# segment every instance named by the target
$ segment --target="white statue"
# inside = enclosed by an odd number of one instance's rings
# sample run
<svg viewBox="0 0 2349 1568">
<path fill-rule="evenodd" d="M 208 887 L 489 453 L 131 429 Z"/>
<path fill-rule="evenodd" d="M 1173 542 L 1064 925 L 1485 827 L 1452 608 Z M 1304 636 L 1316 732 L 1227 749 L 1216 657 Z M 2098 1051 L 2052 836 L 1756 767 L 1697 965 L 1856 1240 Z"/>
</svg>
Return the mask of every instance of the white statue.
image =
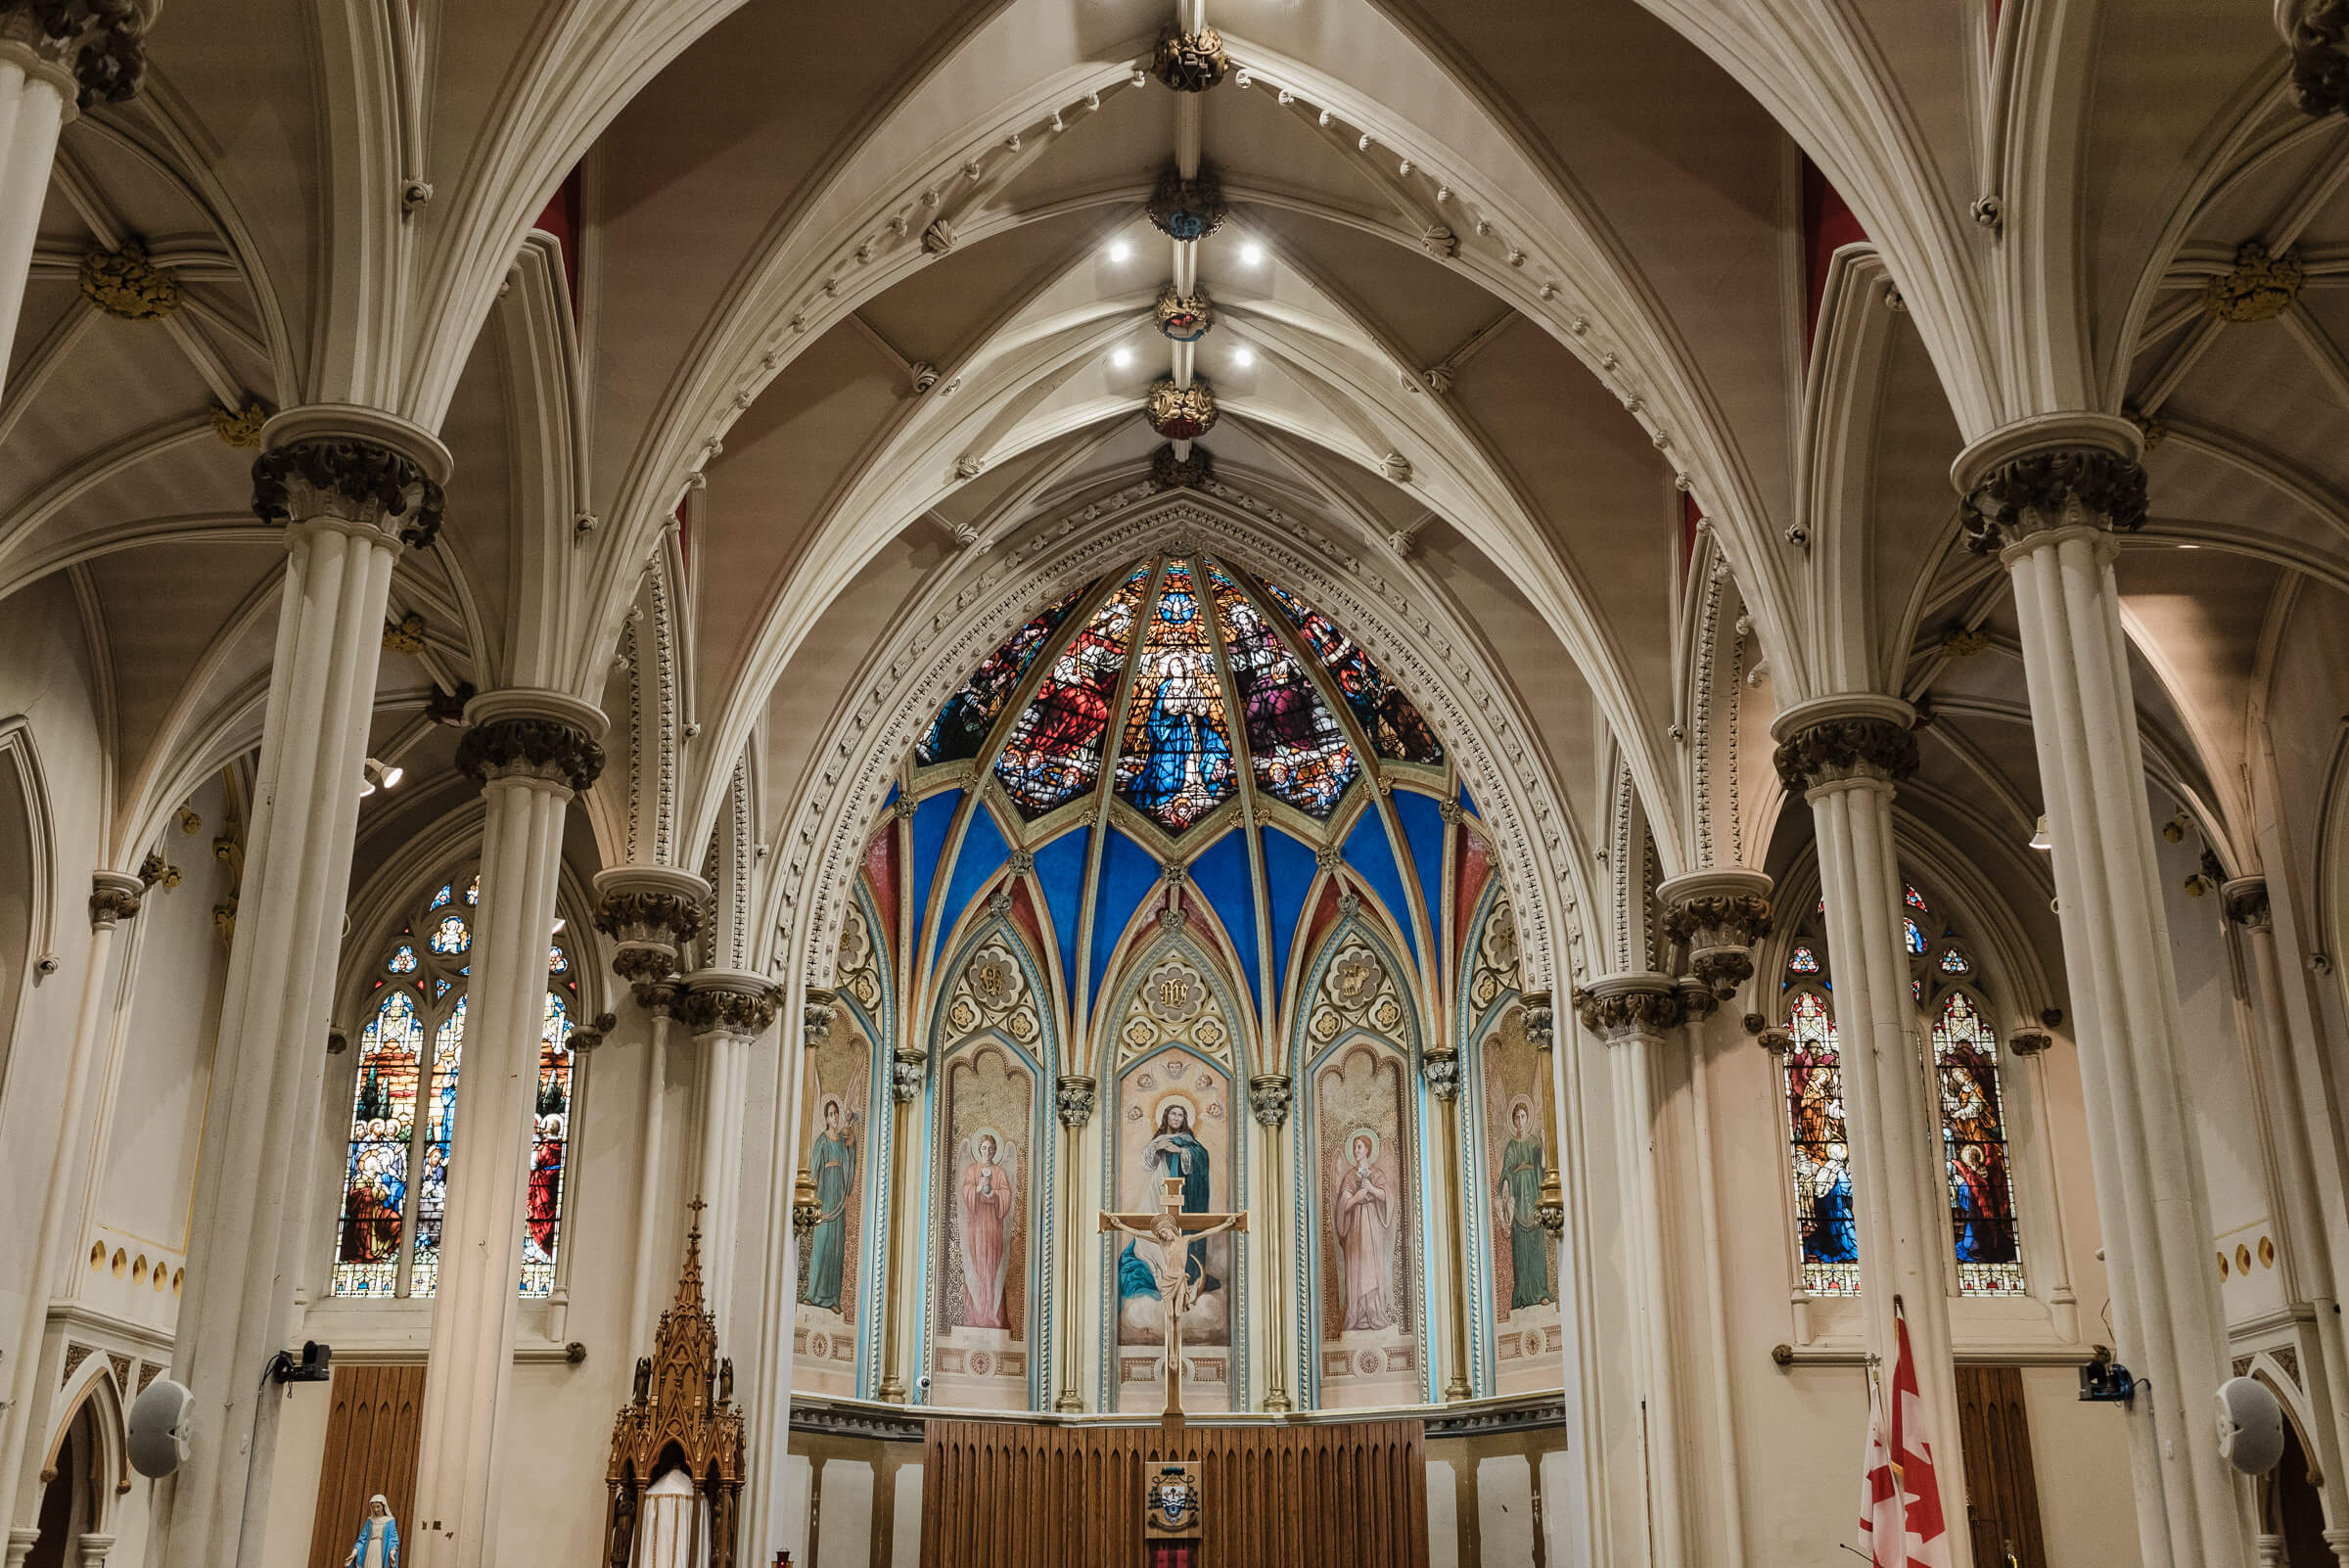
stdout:
<svg viewBox="0 0 2349 1568">
<path fill-rule="evenodd" d="M 371 1498 L 354 1545 L 345 1560 L 344 1568 L 399 1568 L 399 1535 L 385 1495 L 377 1494 Z"/>
</svg>

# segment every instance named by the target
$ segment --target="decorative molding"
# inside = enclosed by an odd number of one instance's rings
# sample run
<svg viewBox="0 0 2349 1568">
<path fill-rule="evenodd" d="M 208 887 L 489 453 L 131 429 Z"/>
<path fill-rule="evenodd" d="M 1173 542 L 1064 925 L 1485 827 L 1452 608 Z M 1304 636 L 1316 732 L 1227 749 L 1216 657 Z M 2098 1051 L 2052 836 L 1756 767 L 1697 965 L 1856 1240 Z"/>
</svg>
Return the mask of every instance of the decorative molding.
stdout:
<svg viewBox="0 0 2349 1568">
<path fill-rule="evenodd" d="M 299 439 L 263 452 L 253 463 L 253 512 L 266 523 L 293 524 L 326 516 L 385 530 L 395 520 L 400 542 L 421 549 L 433 544 L 442 521 L 445 497 L 441 487 L 415 460 L 387 444 L 356 437 L 315 437 Z"/>
<path fill-rule="evenodd" d="M 1823 783 L 1858 777 L 1898 782 L 1913 774 L 1920 763 L 1914 730 L 1890 718 L 1870 715 L 1848 715 L 1821 719 L 1799 728 L 1781 738 L 1773 761 L 1789 795 L 1802 795 Z"/>
<path fill-rule="evenodd" d="M 2303 112 L 2314 116 L 2349 112 L 2349 0 L 2279 0 L 2276 19 L 2292 57 L 2291 76 L 2295 99 Z"/>
<path fill-rule="evenodd" d="M 1161 83 L 1177 92 L 1202 93 L 1221 83 L 1230 68 L 1221 35 L 1214 26 L 1203 26 L 1198 32 L 1188 33 L 1170 27 L 1162 31 L 1155 50 L 1151 69 Z"/>
<path fill-rule="evenodd" d="M 384 652 L 412 657 L 423 652 L 427 644 L 427 623 L 421 614 L 411 611 L 403 614 L 397 622 L 387 622 L 382 632 L 381 645 Z"/>
<path fill-rule="evenodd" d="M 455 762 L 458 771 L 481 785 L 520 775 L 564 782 L 574 793 L 584 793 L 601 773 L 605 759 L 603 749 L 589 732 L 576 723 L 558 717 L 515 715 L 484 720 L 469 727 L 457 743 Z"/>
<path fill-rule="evenodd" d="M 2291 248 L 2273 255 L 2262 242 L 2251 240 L 2239 245 L 2234 268 L 2205 280 L 2200 297 L 2203 309 L 2212 319 L 2229 323 L 2254 323 L 2274 319 L 2288 310 L 2296 300 L 2306 278 L 2304 263 Z"/>
<path fill-rule="evenodd" d="M 1162 489 L 1202 488 L 1213 480 L 1212 455 L 1203 447 L 1194 447 L 1187 458 L 1177 457 L 1171 441 L 1156 448 L 1151 457 L 1151 481 Z"/>
<path fill-rule="evenodd" d="M 1177 343 L 1196 343 L 1212 331 L 1216 318 L 1214 300 L 1204 285 L 1196 286 L 1190 295 L 1180 294 L 1172 283 L 1162 290 L 1153 309 L 1154 325 L 1163 337 Z"/>
<path fill-rule="evenodd" d="M 1606 1044 L 1613 1045 L 1658 1037 L 1687 1021 L 1686 999 L 1678 986 L 1662 976 L 1616 977 L 1595 982 L 1591 988 L 1576 988 L 1571 1000 L 1585 1028 Z"/>
<path fill-rule="evenodd" d="M 252 448 L 259 445 L 263 429 L 271 413 L 269 406 L 256 399 L 249 399 L 239 408 L 216 404 L 211 413 L 212 427 L 217 438 L 225 444 L 233 448 Z"/>
<path fill-rule="evenodd" d="M 1098 1085 L 1094 1078 L 1082 1075 L 1061 1075 L 1055 1083 L 1055 1112 L 1062 1126 L 1073 1132 L 1088 1124 L 1096 1108 Z"/>
<path fill-rule="evenodd" d="M 2011 1054 L 2028 1059 L 2040 1056 L 2051 1047 L 2053 1039 L 2050 1034 L 2034 1030 L 2022 1030 L 2012 1034 L 2006 1041 L 2006 1048 Z"/>
<path fill-rule="evenodd" d="M 1229 209 L 1218 175 L 1203 161 L 1196 175 L 1186 179 L 1172 160 L 1159 173 L 1145 210 L 1153 225 L 1171 238 L 1188 243 L 1216 233 L 1227 219 Z"/>
<path fill-rule="evenodd" d="M 2147 517 L 2146 478 L 2142 464 L 2132 457 L 2098 447 L 2084 446 L 2035 450 L 1991 467 L 1966 493 L 1959 508 L 1967 548 L 1981 554 L 1995 553 L 2031 534 L 2061 527 L 2086 525 L 2132 532 L 2142 527 Z"/>
<path fill-rule="evenodd" d="M 1288 1121 L 1293 1105 L 1294 1082 L 1286 1075 L 1256 1075 L 1249 1080 L 1248 1089 L 1252 1116 L 1259 1124 L 1268 1129 L 1279 1129 Z"/>
<path fill-rule="evenodd" d="M 676 1011 L 677 1018 L 694 1035 L 717 1033 L 749 1039 L 761 1035 L 775 1022 L 782 994 L 780 986 L 761 977 L 737 971 L 705 970 L 686 977 Z"/>
<path fill-rule="evenodd" d="M 182 300 L 176 273 L 152 263 L 142 241 L 127 238 L 117 250 L 93 249 L 85 254 L 79 267 L 79 286 L 82 297 L 106 314 L 131 321 L 158 320 L 175 313 Z"/>
<path fill-rule="evenodd" d="M 1214 428 L 1220 417 L 1220 408 L 1209 381 L 1197 376 L 1188 387 L 1178 386 L 1172 377 L 1161 378 L 1153 384 L 1147 395 L 1144 412 L 1151 429 L 1171 440 L 1192 440 L 1204 436 Z"/>
</svg>

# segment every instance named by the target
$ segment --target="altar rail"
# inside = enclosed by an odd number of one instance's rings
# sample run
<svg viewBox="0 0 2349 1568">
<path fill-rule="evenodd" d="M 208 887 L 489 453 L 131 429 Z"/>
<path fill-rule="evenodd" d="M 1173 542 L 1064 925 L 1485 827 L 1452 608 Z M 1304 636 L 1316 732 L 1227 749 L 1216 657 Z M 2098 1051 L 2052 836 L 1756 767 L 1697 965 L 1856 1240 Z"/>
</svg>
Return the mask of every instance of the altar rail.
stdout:
<svg viewBox="0 0 2349 1568">
<path fill-rule="evenodd" d="M 1006 1421 L 931 1419 L 925 1434 L 921 1561 L 925 1568 L 1103 1568 L 1143 1563 L 1141 1478 L 1145 1461 L 1186 1459 L 1199 1464 L 1205 1495 L 1204 1559 L 1219 1568 L 1425 1568 L 1429 1557 L 1424 1423 L 1418 1420 L 1321 1422 L 1307 1425 L 1192 1427 L 1177 1435 L 1142 1426 L 1049 1426 Z"/>
</svg>

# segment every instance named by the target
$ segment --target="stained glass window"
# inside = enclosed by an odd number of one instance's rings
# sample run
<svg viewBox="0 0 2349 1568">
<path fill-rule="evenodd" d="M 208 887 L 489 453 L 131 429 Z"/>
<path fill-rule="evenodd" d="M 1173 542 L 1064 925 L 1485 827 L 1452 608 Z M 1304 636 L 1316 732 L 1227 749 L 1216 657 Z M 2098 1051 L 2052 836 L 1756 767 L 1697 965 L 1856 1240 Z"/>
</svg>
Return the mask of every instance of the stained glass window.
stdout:
<svg viewBox="0 0 2349 1568">
<path fill-rule="evenodd" d="M 1939 960 L 1939 968 L 1944 974 L 1962 975 L 1968 972 L 1971 966 L 1962 954 L 1955 946 L 1944 950 Z"/>
<path fill-rule="evenodd" d="M 1950 1196 L 1950 1210 L 1961 1294 L 1977 1296 L 2015 1296 L 2025 1292 L 1998 1073 L 1998 1040 L 1974 1000 L 1965 991 L 1952 991 L 1942 1003 L 1931 1032 Z"/>
<path fill-rule="evenodd" d="M 423 1030 L 413 998 L 403 990 L 390 990 L 362 1033 L 333 1279 L 335 1295 L 391 1297 L 396 1286 L 409 1175 L 408 1154 L 414 1116 Z"/>
<path fill-rule="evenodd" d="M 546 998 L 535 1101 L 532 1154 L 526 1192 L 525 1232 L 521 1293 L 527 1296 L 547 1296 L 553 1287 L 563 1203 L 573 1069 L 568 1009 L 562 997 L 550 992 Z"/>
<path fill-rule="evenodd" d="M 1799 945 L 1793 951 L 1788 963 L 1789 970 L 1795 973 L 1808 975 L 1820 973 L 1820 965 L 1813 948 L 1808 945 Z"/>
<path fill-rule="evenodd" d="M 1860 1290 L 1858 1238 L 1835 1025 L 1824 997 L 1806 990 L 1790 999 L 1787 1026 L 1793 1040 L 1785 1055 L 1791 1168 L 1803 1276 L 1807 1291 L 1819 1296 L 1855 1296 Z"/>
<path fill-rule="evenodd" d="M 1302 634 L 1347 702 L 1379 758 L 1433 765 L 1443 761 L 1443 751 L 1426 722 L 1406 697 L 1390 685 L 1368 654 L 1325 618 L 1268 579 L 1263 582 L 1293 626 Z"/>
<path fill-rule="evenodd" d="M 1221 568 L 1210 562 L 1206 566 L 1243 722 L 1254 776 L 1260 788 L 1317 818 L 1328 817 L 1360 766 L 1343 729 L 1307 675 L 1254 605 Z"/>
<path fill-rule="evenodd" d="M 987 658 L 940 711 L 926 738 L 916 747 L 915 759 L 924 765 L 978 757 L 1002 710 L 1018 684 L 1079 600 L 1091 590 L 1090 582 L 1042 611 Z"/>
<path fill-rule="evenodd" d="M 1209 624 L 1188 564 L 1171 562 L 1163 572 L 1160 591 L 1136 663 L 1132 691 L 1116 766 L 1117 795 L 1168 829 L 1178 834 L 1236 792 L 1236 773 L 1223 697 L 1212 649 Z"/>
<path fill-rule="evenodd" d="M 472 910 L 479 905 L 479 877 L 440 885 L 411 925 L 394 936 L 374 986 L 375 1010 L 361 1033 L 332 1282 L 335 1296 L 430 1297 L 435 1291 L 465 1048 Z M 545 1295 L 552 1289 L 559 1244 L 575 1071 L 567 1039 L 579 990 L 575 965 L 559 936 L 549 944 L 545 1022 L 540 1050 L 531 1168 L 525 1220 L 523 1294 Z"/>
<path fill-rule="evenodd" d="M 1928 906 L 1918 890 L 1912 884 L 1904 884 L 1904 895 L 1907 905 L 1920 911 L 1927 910 Z"/>
<path fill-rule="evenodd" d="M 1136 571 L 1065 647 L 1016 723 L 994 767 L 998 780 L 1025 819 L 1034 820 L 1090 790 L 1099 774 L 1102 743 L 1132 633 L 1132 624 L 1148 575 L 1147 566 Z"/>
<path fill-rule="evenodd" d="M 1915 921 L 1911 919 L 1905 919 L 1905 940 L 1908 951 L 1912 954 L 1922 954 L 1926 949 L 1926 939 Z"/>
</svg>

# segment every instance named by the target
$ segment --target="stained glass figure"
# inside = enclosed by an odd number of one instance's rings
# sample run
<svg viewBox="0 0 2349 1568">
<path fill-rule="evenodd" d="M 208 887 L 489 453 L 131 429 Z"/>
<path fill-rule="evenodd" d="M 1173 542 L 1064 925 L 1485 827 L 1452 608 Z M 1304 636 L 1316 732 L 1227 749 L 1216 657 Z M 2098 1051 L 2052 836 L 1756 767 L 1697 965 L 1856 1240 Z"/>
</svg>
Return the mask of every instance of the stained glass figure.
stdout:
<svg viewBox="0 0 2349 1568">
<path fill-rule="evenodd" d="M 977 758 L 1002 710 L 1022 678 L 1080 599 L 1092 590 L 1091 582 L 1046 608 L 987 658 L 939 712 L 925 739 L 916 746 L 915 761 L 923 765 Z"/>
<path fill-rule="evenodd" d="M 1292 625 L 1306 640 L 1356 715 L 1377 756 L 1389 760 L 1432 765 L 1442 763 L 1445 754 L 1429 726 L 1406 697 L 1389 683 L 1365 651 L 1324 618 L 1276 583 L 1262 581 Z"/>
<path fill-rule="evenodd" d="M 415 1235 L 412 1251 L 410 1295 L 431 1296 L 437 1283 L 438 1242 L 445 1209 L 446 1188 L 468 999 L 461 995 L 435 1035 L 432 1070 L 425 1111 L 425 1132 L 416 1209 Z"/>
<path fill-rule="evenodd" d="M 431 950 L 437 954 L 449 955 L 465 952 L 470 946 L 470 931 L 463 917 L 452 913 L 442 917 L 428 941 Z"/>
<path fill-rule="evenodd" d="M 409 1152 L 424 1032 L 412 998 L 403 991 L 389 992 L 362 1033 L 332 1288 L 336 1295 L 390 1297 L 396 1287 L 409 1175 Z"/>
<path fill-rule="evenodd" d="M 1330 815 L 1360 767 L 1342 726 L 1257 607 L 1219 566 L 1205 563 L 1243 722 L 1252 769 L 1259 788 L 1321 820 Z"/>
<path fill-rule="evenodd" d="M 1859 1247 L 1835 1024 L 1823 997 L 1806 991 L 1791 998 L 1787 1024 L 1793 1041 L 1785 1056 L 1791 1169 L 1805 1288 L 1814 1295 L 1847 1297 L 1860 1293 Z"/>
<path fill-rule="evenodd" d="M 1953 1231 L 1961 1294 L 1975 1296 L 2017 1296 L 2025 1290 L 1999 1083 L 1997 1038 L 1972 997 L 1963 991 L 1954 991 L 1943 1000 L 1931 1034 L 1939 1095 Z"/>
<path fill-rule="evenodd" d="M 538 1072 L 538 1086 L 533 1107 L 533 1145 L 526 1194 L 525 1228 L 521 1292 L 525 1296 L 550 1295 L 554 1283 L 566 1174 L 565 1158 L 572 1106 L 573 1054 L 568 1043 L 570 1030 L 568 1010 L 563 998 L 551 992 L 546 996 Z"/>
<path fill-rule="evenodd" d="M 429 908 L 437 910 L 449 904 L 454 895 L 454 884 L 450 883 L 442 886 L 432 899 Z"/>
<path fill-rule="evenodd" d="M 1906 949 L 1912 954 L 1922 954 L 1926 949 L 1926 940 L 1921 930 L 1913 919 L 1904 919 Z"/>
<path fill-rule="evenodd" d="M 994 767 L 998 780 L 1025 819 L 1033 820 L 1091 790 L 1099 774 L 1101 750 L 1148 571 L 1139 568 L 1065 647 L 1016 723 Z"/>
<path fill-rule="evenodd" d="M 1814 950 L 1808 945 L 1797 945 L 1789 958 L 1788 969 L 1794 973 L 1807 975 L 1820 973 L 1820 964 Z"/>
<path fill-rule="evenodd" d="M 1172 832 L 1179 833 L 1235 793 L 1236 774 L 1223 699 L 1209 637 L 1209 626 L 1188 566 L 1177 563 L 1165 568 L 1159 596 L 1141 647 L 1116 767 L 1117 795 Z"/>
<path fill-rule="evenodd" d="M 480 877 L 477 873 L 470 881 L 465 894 L 465 900 L 468 905 L 478 905 L 480 899 Z"/>
</svg>

